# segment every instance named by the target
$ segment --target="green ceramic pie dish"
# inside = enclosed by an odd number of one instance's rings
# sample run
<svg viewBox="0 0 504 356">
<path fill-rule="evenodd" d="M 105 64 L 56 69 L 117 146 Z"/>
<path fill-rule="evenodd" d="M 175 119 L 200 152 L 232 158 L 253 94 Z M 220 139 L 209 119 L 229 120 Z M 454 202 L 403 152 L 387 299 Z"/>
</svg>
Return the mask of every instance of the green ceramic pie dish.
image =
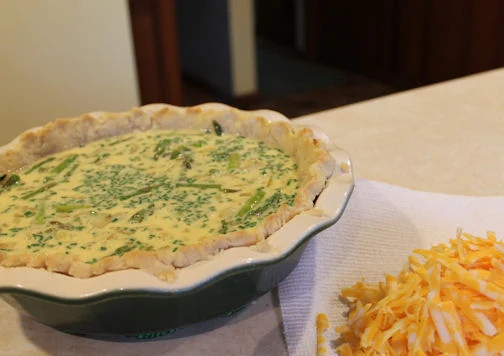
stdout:
<svg viewBox="0 0 504 356">
<path fill-rule="evenodd" d="M 346 152 L 338 148 L 332 148 L 331 152 L 337 161 L 337 168 L 314 204 L 314 208 L 296 216 L 267 239 L 271 249 L 267 252 L 261 252 L 251 247 L 237 247 L 220 252 L 210 260 L 202 261 L 181 270 L 174 283 L 166 283 L 147 273 L 137 270 L 118 271 L 87 279 L 79 279 L 43 270 L 24 267 L 12 268 L 0 268 L 0 297 L 21 312 L 30 315 L 38 321 L 63 332 L 101 338 L 128 338 L 141 339 L 164 335 L 180 327 L 229 314 L 245 306 L 272 289 L 295 268 L 309 240 L 320 231 L 337 222 L 344 210 L 353 189 L 353 180 L 350 159 Z M 278 113 L 262 110 L 258 114 L 270 120 L 288 120 Z M 203 104 L 202 108 L 229 109 L 229 107 L 219 104 Z M 323 133 L 315 129 L 318 139 L 329 140 Z"/>
</svg>

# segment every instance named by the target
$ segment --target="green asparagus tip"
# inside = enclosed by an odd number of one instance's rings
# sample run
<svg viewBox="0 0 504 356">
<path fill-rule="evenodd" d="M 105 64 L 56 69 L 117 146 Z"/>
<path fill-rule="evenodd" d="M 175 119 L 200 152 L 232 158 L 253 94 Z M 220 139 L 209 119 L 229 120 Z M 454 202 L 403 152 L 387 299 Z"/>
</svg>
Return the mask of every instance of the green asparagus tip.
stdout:
<svg viewBox="0 0 504 356">
<path fill-rule="evenodd" d="M 242 217 L 246 215 L 250 212 L 251 212 L 254 207 L 264 198 L 265 194 L 264 190 L 260 189 L 258 189 L 254 195 L 250 198 L 247 201 L 238 212 L 237 215 L 238 217 Z"/>
<path fill-rule="evenodd" d="M 220 124 L 214 120 L 212 121 L 213 125 L 214 131 L 217 136 L 221 136 L 223 132 L 222 128 Z"/>
</svg>

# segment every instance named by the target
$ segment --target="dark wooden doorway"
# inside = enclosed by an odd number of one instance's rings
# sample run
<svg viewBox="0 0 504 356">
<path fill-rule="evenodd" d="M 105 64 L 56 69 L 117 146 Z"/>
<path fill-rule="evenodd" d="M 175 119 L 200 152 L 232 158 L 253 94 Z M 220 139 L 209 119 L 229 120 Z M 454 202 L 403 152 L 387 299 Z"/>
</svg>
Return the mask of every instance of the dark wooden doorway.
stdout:
<svg viewBox="0 0 504 356">
<path fill-rule="evenodd" d="M 409 1 L 393 0 L 311 0 L 306 2 L 306 26 L 307 54 L 310 59 L 363 74 L 405 88 L 434 83 L 504 66 L 504 2 L 500 0 L 447 0 L 443 1 L 431 0 L 413 0 Z"/>
<path fill-rule="evenodd" d="M 132 32 L 133 37 L 140 95 L 142 104 L 157 103 L 164 103 L 180 105 L 182 101 L 181 74 L 177 34 L 175 0 L 129 0 L 129 4 Z"/>
</svg>

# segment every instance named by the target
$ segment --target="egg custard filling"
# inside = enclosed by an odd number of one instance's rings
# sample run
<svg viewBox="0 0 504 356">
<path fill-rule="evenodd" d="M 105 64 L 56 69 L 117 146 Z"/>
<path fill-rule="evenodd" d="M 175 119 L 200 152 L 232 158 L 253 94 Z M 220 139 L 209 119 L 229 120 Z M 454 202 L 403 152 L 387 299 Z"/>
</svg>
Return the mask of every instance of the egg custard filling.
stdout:
<svg viewBox="0 0 504 356">
<path fill-rule="evenodd" d="M 73 142 L 71 148 L 43 156 L 15 170 L 11 169 L 0 175 L 0 264 L 7 267 L 24 266 L 42 268 L 83 278 L 97 275 L 110 271 L 131 268 L 143 269 L 165 280 L 173 279 L 176 269 L 210 257 L 222 249 L 257 244 L 306 207 L 306 192 L 300 194 L 301 185 L 308 180 L 300 172 L 298 159 L 277 145 L 268 145 L 264 140 L 247 137 L 240 132 L 226 132 L 213 115 L 191 128 L 178 129 L 157 127 L 153 130 L 152 118 L 149 130 L 123 133 L 103 138 L 94 131 L 92 138 Z M 13 163 L 13 157 L 4 152 L 4 166 Z M 56 122 L 49 130 L 69 125 Z M 21 141 L 34 143 L 25 136 Z M 268 124 L 259 119 L 260 127 Z M 90 127 L 104 122 L 97 120 Z M 304 169 L 311 167 L 303 162 Z M 144 115 L 137 120 L 147 120 Z"/>
</svg>

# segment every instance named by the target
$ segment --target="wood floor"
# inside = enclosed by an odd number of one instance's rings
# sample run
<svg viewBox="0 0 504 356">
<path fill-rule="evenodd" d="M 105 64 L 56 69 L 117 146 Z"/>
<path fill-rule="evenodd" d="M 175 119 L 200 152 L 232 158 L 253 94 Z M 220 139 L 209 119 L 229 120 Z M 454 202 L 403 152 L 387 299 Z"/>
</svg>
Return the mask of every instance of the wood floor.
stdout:
<svg viewBox="0 0 504 356">
<path fill-rule="evenodd" d="M 206 102 L 223 102 L 239 108 L 248 110 L 261 109 L 271 109 L 282 113 L 289 118 L 293 118 L 312 113 L 346 105 L 394 93 L 399 91 L 390 85 L 350 72 L 322 64 L 308 61 L 300 54 L 291 48 L 279 45 L 260 38 L 257 42 L 256 54 L 259 95 L 252 100 L 248 101 L 230 102 L 214 94 L 214 92 L 201 83 L 184 78 L 183 83 L 183 105 L 190 106 Z"/>
<path fill-rule="evenodd" d="M 378 81 L 347 72 L 342 72 L 345 79 L 340 83 L 313 89 L 304 92 L 294 93 L 272 97 L 264 96 L 260 96 L 248 103 L 234 103 L 234 105 L 242 109 L 271 109 L 282 113 L 289 118 L 293 118 L 311 113 L 342 106 L 398 92 L 396 88 Z M 221 102 L 226 101 L 213 94 L 211 90 L 200 84 L 188 80 L 184 80 L 183 87 L 183 105 L 190 106 L 206 102 Z"/>
</svg>

